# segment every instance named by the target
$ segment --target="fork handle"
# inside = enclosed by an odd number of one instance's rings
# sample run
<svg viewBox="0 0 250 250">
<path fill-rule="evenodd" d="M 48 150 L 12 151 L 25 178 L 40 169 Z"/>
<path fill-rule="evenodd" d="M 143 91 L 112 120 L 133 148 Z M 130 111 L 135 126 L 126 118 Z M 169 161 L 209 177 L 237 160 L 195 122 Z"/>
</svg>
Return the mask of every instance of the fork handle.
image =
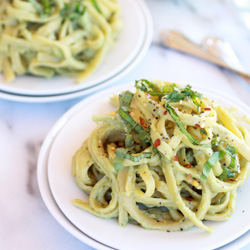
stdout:
<svg viewBox="0 0 250 250">
<path fill-rule="evenodd" d="M 250 74 L 243 71 L 239 69 L 233 67 L 224 62 L 223 60 L 211 54 L 202 47 L 196 44 L 180 33 L 175 31 L 171 31 L 167 32 L 163 32 L 162 35 L 162 41 L 164 46 L 195 56 L 228 69 L 235 72 L 241 76 L 247 81 L 250 83 Z"/>
</svg>

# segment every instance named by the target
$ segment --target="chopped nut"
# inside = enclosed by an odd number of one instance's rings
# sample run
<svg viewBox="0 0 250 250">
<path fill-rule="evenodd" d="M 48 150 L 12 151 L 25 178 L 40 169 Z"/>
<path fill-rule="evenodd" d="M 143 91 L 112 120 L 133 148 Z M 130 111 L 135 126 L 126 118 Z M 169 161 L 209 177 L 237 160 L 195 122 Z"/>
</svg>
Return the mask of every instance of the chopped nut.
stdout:
<svg viewBox="0 0 250 250">
<path fill-rule="evenodd" d="M 130 112 L 130 116 L 133 117 L 135 117 L 135 113 L 134 112 Z"/>
<path fill-rule="evenodd" d="M 194 180 L 192 183 L 192 185 L 196 187 L 200 185 L 199 184 L 197 180 Z"/>
</svg>

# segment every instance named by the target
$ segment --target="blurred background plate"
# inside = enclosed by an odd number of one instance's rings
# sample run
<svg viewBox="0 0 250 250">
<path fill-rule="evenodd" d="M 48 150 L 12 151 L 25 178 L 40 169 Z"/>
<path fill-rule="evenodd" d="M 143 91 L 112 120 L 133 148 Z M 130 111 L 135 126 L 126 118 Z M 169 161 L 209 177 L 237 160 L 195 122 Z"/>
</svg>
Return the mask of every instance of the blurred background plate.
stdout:
<svg viewBox="0 0 250 250">
<path fill-rule="evenodd" d="M 67 100 L 88 95 L 101 89 L 110 86 L 111 84 L 115 85 L 116 82 L 127 74 L 134 69 L 143 58 L 147 52 L 151 44 L 153 33 L 153 24 L 151 15 L 148 8 L 142 0 L 137 0 L 144 17 L 144 22 L 146 30 L 144 40 L 142 46 L 135 57 L 124 69 L 119 72 L 114 76 L 106 81 L 89 88 L 69 93 L 62 94 L 56 95 L 48 95 L 40 96 L 24 95 L 16 94 L 3 91 L 0 90 L 0 98 L 9 100 L 13 101 L 24 102 L 40 103 L 47 102 L 55 102 L 60 101 Z"/>
<path fill-rule="evenodd" d="M 133 68 L 128 66 L 134 62 L 139 62 L 135 59 L 144 51 L 143 48 L 147 38 L 148 38 L 149 26 L 149 22 L 152 22 L 150 14 L 145 10 L 146 8 L 145 3 L 141 0 L 119 0 L 122 6 L 122 10 L 123 26 L 118 38 L 113 47 L 108 52 L 101 64 L 93 74 L 82 83 L 76 83 L 74 79 L 65 77 L 57 76 L 49 79 L 32 76 L 17 76 L 14 82 L 10 83 L 5 82 L 3 74 L 0 75 L 0 97 L 7 99 L 9 98 L 13 100 L 17 99 L 20 101 L 28 96 L 32 98 L 37 97 L 42 97 L 42 100 L 47 100 L 43 97 L 62 95 L 59 99 L 63 100 L 67 93 L 73 93 L 86 90 L 89 94 L 91 88 L 106 84 L 110 84 L 117 79 L 120 74 L 120 77 L 123 70 L 128 71 Z M 20 98 L 17 96 L 23 96 Z M 11 94 L 14 96 L 9 96 Z"/>
</svg>

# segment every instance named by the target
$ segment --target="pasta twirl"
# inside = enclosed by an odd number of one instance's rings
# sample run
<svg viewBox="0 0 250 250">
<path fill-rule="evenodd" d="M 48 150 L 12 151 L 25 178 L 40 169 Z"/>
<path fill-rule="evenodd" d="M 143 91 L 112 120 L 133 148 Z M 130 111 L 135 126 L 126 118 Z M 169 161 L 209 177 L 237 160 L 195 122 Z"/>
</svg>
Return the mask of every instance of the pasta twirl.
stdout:
<svg viewBox="0 0 250 250">
<path fill-rule="evenodd" d="M 16 75 L 30 74 L 42 77 L 52 77 L 57 74 L 62 75 L 74 76 L 79 83 L 90 75 L 98 66 L 116 38 L 122 25 L 121 16 L 121 6 L 116 0 L 42 0 L 4 0 L 0 2 L 0 72 L 3 72 L 7 82 L 14 81 Z"/>
<path fill-rule="evenodd" d="M 118 111 L 103 115 L 94 115 L 93 119 L 97 122 L 97 126 L 73 157 L 72 169 L 77 185 L 84 191 L 89 194 L 89 203 L 76 198 L 74 205 L 102 218 L 118 218 L 119 224 L 125 226 L 128 222 L 139 223 L 143 228 L 167 231 L 177 231 L 187 229 L 195 225 L 209 232 L 213 232 L 212 228 L 204 224 L 204 220 L 219 221 L 225 221 L 233 214 L 237 195 L 237 188 L 243 184 L 249 172 L 250 160 L 250 135 L 247 129 L 241 124 L 237 123 L 232 112 L 218 105 L 211 100 L 196 92 L 188 85 L 184 87 L 161 81 L 140 80 L 135 83 L 136 93 L 128 91 L 121 93 L 117 99 L 113 98 L 111 103 L 117 103 Z"/>
</svg>

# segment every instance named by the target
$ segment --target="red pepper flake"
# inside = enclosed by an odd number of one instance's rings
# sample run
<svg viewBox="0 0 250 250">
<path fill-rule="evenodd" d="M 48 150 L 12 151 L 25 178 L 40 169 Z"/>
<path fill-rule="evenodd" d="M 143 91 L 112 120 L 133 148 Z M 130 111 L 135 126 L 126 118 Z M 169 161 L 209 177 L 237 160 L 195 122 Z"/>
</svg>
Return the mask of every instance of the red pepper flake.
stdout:
<svg viewBox="0 0 250 250">
<path fill-rule="evenodd" d="M 166 115 L 168 113 L 167 109 L 166 112 L 165 110 L 163 114 Z"/>
<path fill-rule="evenodd" d="M 186 165 L 183 166 L 186 168 L 191 168 L 192 164 L 190 163 Z"/>
<path fill-rule="evenodd" d="M 235 181 L 235 179 L 227 179 L 230 181 Z"/>
<path fill-rule="evenodd" d="M 173 158 L 173 161 L 178 161 L 178 156 L 176 154 Z"/>
<path fill-rule="evenodd" d="M 200 128 L 200 125 L 199 124 L 195 124 L 194 127 L 195 129 Z"/>
<path fill-rule="evenodd" d="M 154 146 L 156 149 L 159 145 L 160 147 L 161 141 L 159 138 L 155 140 L 154 142 Z"/>
<path fill-rule="evenodd" d="M 148 127 L 147 124 L 144 124 L 143 127 L 146 128 Z"/>
<path fill-rule="evenodd" d="M 187 177 L 187 181 L 188 180 L 191 178 L 191 174 L 190 173 Z"/>
<path fill-rule="evenodd" d="M 140 121 L 140 124 L 143 125 L 144 125 L 144 119 L 141 117 L 139 117 Z"/>
<path fill-rule="evenodd" d="M 150 99 L 151 97 L 147 92 L 145 95 L 147 99 Z"/>
<path fill-rule="evenodd" d="M 211 108 L 204 108 L 205 111 L 211 111 Z"/>
<path fill-rule="evenodd" d="M 192 198 L 184 197 L 183 196 L 184 199 L 191 202 L 192 200 Z"/>
</svg>

